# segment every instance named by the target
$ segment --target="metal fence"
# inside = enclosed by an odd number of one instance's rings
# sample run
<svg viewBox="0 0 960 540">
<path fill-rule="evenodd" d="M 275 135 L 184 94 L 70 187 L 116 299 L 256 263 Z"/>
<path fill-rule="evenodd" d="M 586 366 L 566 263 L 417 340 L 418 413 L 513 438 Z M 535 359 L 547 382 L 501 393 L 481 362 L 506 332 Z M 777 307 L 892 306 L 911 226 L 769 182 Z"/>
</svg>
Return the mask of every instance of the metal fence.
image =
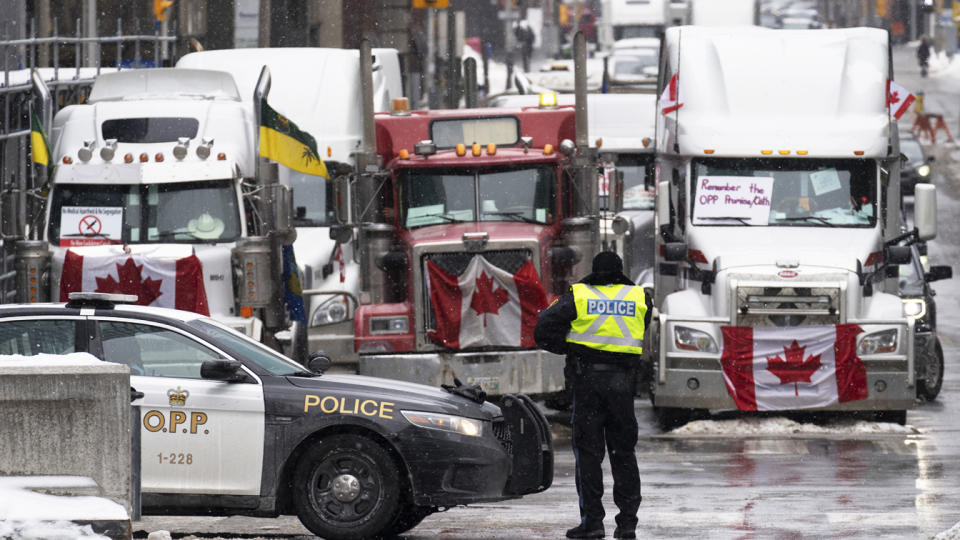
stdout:
<svg viewBox="0 0 960 540">
<path fill-rule="evenodd" d="M 14 250 L 17 240 L 41 238 L 48 178 L 44 167 L 33 164 L 31 150 L 31 110 L 36 111 L 50 140 L 53 115 L 63 107 L 85 102 L 95 79 L 102 72 L 133 68 L 160 66 L 162 51 L 176 41 L 175 35 L 124 35 L 122 21 L 118 20 L 118 34 L 109 36 L 83 37 L 79 18 L 75 36 L 36 37 L 35 24 L 33 36 L 25 39 L 0 41 L 0 56 L 4 73 L 0 77 L 0 303 L 15 301 L 16 292 L 15 283 Z M 49 89 L 49 99 L 40 99 L 39 85 Z M 81 66 L 82 58 L 92 58 L 94 66 Z M 39 65 L 38 58 L 49 59 L 49 65 Z M 63 65 L 60 60 L 72 57 L 73 61 Z M 142 54 L 145 50 L 153 53 L 152 58 Z M 113 58 L 109 65 L 103 62 L 103 58 Z M 52 28 L 59 28 L 56 19 Z"/>
</svg>

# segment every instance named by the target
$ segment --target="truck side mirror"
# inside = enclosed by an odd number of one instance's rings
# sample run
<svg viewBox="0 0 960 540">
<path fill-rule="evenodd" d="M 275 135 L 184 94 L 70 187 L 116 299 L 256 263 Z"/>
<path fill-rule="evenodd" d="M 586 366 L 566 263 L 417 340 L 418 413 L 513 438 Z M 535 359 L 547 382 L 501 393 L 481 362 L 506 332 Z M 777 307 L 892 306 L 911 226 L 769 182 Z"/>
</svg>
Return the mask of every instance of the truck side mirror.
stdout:
<svg viewBox="0 0 960 540">
<path fill-rule="evenodd" d="M 677 261 L 684 261 L 687 257 L 687 247 L 685 243 L 679 242 L 669 242 L 664 244 L 664 256 L 665 260 L 674 262 Z"/>
<path fill-rule="evenodd" d="M 914 203 L 914 221 L 919 240 L 922 241 L 930 240 L 936 237 L 937 231 L 936 214 L 937 214 L 936 191 L 936 187 L 926 183 L 919 183 L 915 186 Z"/>
<path fill-rule="evenodd" d="M 924 274 L 925 281 L 930 282 L 946 279 L 952 279 L 952 267 L 948 265 L 935 265 L 930 267 L 930 271 Z"/>
<path fill-rule="evenodd" d="M 334 185 L 335 216 L 338 223 L 343 224 L 348 224 L 352 223 L 351 208 L 350 179 L 350 175 L 340 175 L 332 180 Z"/>
<path fill-rule="evenodd" d="M 656 209 L 659 225 L 661 229 L 666 225 L 670 225 L 669 181 L 661 181 L 657 184 L 656 199 Z"/>
<path fill-rule="evenodd" d="M 900 265 L 909 263 L 911 259 L 911 251 L 909 246 L 886 246 L 884 256 L 885 262 L 891 265 Z"/>
<path fill-rule="evenodd" d="M 349 243 L 353 238 L 353 230 L 349 226 L 339 225 L 331 225 L 329 232 L 330 239 L 331 239 L 341 244 Z"/>
<path fill-rule="evenodd" d="M 624 175 L 623 171 L 618 170 L 614 170 L 614 174 L 610 177 L 608 189 L 609 197 L 609 210 L 614 213 L 620 213 L 623 209 L 623 195 Z"/>
</svg>

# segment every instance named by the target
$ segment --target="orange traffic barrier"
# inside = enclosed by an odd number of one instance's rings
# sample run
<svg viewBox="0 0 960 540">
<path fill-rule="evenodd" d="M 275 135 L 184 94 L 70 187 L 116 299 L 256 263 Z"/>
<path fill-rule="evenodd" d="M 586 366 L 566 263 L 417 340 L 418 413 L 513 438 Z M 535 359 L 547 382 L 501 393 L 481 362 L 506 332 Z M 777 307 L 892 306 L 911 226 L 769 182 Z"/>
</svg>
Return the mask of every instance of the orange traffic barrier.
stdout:
<svg viewBox="0 0 960 540">
<path fill-rule="evenodd" d="M 945 122 L 942 114 L 928 113 L 917 114 L 911 130 L 917 138 L 928 137 L 932 145 L 936 143 L 936 133 L 942 129 L 945 133 L 949 142 L 953 142 L 952 136 Z"/>
</svg>

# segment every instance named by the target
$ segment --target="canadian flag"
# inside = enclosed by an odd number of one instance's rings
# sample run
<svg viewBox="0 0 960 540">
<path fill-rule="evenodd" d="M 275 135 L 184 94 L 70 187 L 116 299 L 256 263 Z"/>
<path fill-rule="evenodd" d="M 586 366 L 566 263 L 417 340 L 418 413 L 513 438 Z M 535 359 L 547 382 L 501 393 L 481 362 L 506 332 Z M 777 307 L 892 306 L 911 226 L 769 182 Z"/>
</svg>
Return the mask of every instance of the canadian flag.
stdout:
<svg viewBox="0 0 960 540">
<path fill-rule="evenodd" d="M 659 98 L 658 105 L 661 111 L 661 114 L 666 115 L 677 110 L 684 105 L 680 100 L 679 91 L 678 74 L 674 74 L 670 79 Z"/>
<path fill-rule="evenodd" d="M 202 264 L 195 255 L 177 259 L 156 257 L 140 254 L 113 253 L 101 255 L 82 255 L 68 249 L 65 256 L 60 283 L 60 301 L 67 302 L 69 293 L 83 291 L 130 294 L 138 296 L 137 305 L 173 308 L 210 316 L 202 275 Z"/>
<path fill-rule="evenodd" d="M 722 327 L 723 349 L 721 360 L 723 375 L 729 393 L 740 410 L 789 410 L 813 408 L 862 399 L 868 396 L 865 367 L 856 354 L 856 337 L 864 330 L 853 324 L 780 328 Z"/>
<path fill-rule="evenodd" d="M 438 344 L 455 349 L 483 346 L 535 347 L 533 332 L 539 312 L 547 305 L 545 293 L 533 264 L 528 260 L 514 275 L 497 267 L 480 255 L 475 255 L 461 276 L 447 273 L 432 261 L 426 263 L 429 292 L 436 319 L 436 329 L 429 332 L 429 337 Z"/>
<path fill-rule="evenodd" d="M 891 80 L 887 78 L 887 92 L 886 101 L 889 113 L 891 115 L 898 120 L 903 116 L 915 100 L 915 96 L 903 87 Z"/>
</svg>

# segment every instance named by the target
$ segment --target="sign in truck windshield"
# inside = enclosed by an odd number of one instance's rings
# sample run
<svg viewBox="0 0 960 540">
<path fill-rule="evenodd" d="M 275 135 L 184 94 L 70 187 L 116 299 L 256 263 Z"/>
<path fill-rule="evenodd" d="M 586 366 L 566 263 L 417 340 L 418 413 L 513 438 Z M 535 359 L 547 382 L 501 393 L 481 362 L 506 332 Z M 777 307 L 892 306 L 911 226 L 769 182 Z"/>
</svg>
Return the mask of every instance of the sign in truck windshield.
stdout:
<svg viewBox="0 0 960 540">
<path fill-rule="evenodd" d="M 874 227 L 877 219 L 878 174 L 886 174 L 870 160 L 769 158 L 757 159 L 729 158 L 698 159 L 694 163 L 690 205 L 693 224 L 707 226 L 779 226 Z"/>
<path fill-rule="evenodd" d="M 63 206 L 60 213 L 61 229 L 60 245 L 66 247 L 72 247 L 118 243 L 122 241 L 123 214 L 123 207 L 93 207 Z"/>
</svg>

